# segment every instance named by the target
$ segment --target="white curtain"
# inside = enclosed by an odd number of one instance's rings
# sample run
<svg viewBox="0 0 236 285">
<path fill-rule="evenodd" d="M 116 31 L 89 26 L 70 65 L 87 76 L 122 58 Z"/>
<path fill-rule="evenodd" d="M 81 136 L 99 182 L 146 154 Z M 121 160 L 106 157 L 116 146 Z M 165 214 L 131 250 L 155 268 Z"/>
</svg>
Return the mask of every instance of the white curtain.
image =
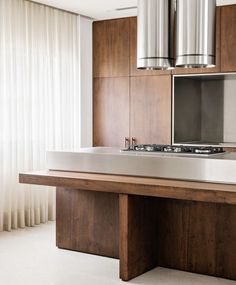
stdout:
<svg viewBox="0 0 236 285">
<path fill-rule="evenodd" d="M 78 16 L 24 0 L 0 0 L 0 231 L 15 229 L 42 223 L 55 219 L 55 189 L 37 186 L 22 185 L 18 184 L 18 173 L 28 171 L 45 169 L 45 152 L 49 149 L 75 149 L 79 147 L 80 122 L 79 77 L 79 32 Z"/>
</svg>

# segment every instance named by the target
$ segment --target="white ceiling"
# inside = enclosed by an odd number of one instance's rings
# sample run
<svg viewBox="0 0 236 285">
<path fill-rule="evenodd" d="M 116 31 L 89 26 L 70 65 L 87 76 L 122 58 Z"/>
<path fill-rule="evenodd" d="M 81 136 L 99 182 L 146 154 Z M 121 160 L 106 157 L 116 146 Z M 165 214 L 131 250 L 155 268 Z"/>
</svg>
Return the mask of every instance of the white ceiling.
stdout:
<svg viewBox="0 0 236 285">
<path fill-rule="evenodd" d="M 32 0 L 32 1 L 52 6 L 58 8 L 73 12 L 87 16 L 96 19 L 105 19 L 132 16 L 136 15 L 138 9 L 134 9 L 123 11 L 117 11 L 114 9 L 120 8 L 137 6 L 137 0 Z M 217 5 L 221 5 L 236 4 L 236 0 L 217 0 Z"/>
</svg>

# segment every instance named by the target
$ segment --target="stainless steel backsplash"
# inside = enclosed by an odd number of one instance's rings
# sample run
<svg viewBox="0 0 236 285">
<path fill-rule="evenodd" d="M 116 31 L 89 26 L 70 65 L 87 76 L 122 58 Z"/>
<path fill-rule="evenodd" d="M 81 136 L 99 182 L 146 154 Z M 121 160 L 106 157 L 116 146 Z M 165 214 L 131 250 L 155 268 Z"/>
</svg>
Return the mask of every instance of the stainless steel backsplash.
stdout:
<svg viewBox="0 0 236 285">
<path fill-rule="evenodd" d="M 180 76 L 175 76 L 173 80 L 173 125 L 172 127 L 173 143 L 197 143 L 213 145 L 217 143 L 236 144 L 236 74 L 215 74 L 213 75 L 202 75 Z"/>
</svg>

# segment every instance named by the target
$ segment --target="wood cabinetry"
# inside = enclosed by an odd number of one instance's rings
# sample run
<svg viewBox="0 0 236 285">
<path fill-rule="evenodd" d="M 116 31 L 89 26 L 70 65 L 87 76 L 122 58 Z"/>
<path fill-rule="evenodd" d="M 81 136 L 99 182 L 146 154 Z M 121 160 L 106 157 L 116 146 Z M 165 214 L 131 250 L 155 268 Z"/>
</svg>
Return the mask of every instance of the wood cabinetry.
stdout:
<svg viewBox="0 0 236 285">
<path fill-rule="evenodd" d="M 125 18 L 123 19 L 119 19 L 103 21 L 94 22 L 93 27 L 93 71 L 94 77 L 108 77 L 125 76 L 129 76 L 129 18 Z"/>
<path fill-rule="evenodd" d="M 103 146 L 124 147 L 125 138 L 135 138 L 136 143 L 148 143 L 171 144 L 171 75 L 164 75 L 162 76 L 145 76 L 110 78 L 94 78 L 94 129 L 93 133 L 94 141 L 94 146 Z"/>
<path fill-rule="evenodd" d="M 124 138 L 129 136 L 129 77 L 116 77 L 112 78 L 94 78 L 93 95 L 94 112 L 93 117 L 93 141 L 94 146 L 103 146 L 124 147 Z"/>
<path fill-rule="evenodd" d="M 148 143 L 171 144 L 171 75 L 164 75 L 162 76 L 141 76 L 131 77 L 130 100 L 130 136 L 135 138 L 137 143 L 143 144 Z"/>
<path fill-rule="evenodd" d="M 171 75 L 170 71 L 140 71 L 136 69 L 137 43 L 137 18 L 133 17 L 116 20 L 102 21 L 94 22 L 93 27 L 93 34 L 94 84 L 93 88 L 94 108 L 94 123 L 93 138 L 94 146 L 103 146 L 124 147 L 125 138 L 129 138 L 130 142 L 134 136 L 138 143 L 171 143 Z"/>
<path fill-rule="evenodd" d="M 93 27 L 93 49 L 94 71 L 94 146 L 115 146 L 124 147 L 124 143 L 125 137 L 136 138 L 136 143 L 163 143 L 167 144 L 171 143 L 171 74 L 210 73 L 229 72 L 236 71 L 236 5 L 225 6 L 217 7 L 216 26 L 216 68 L 211 68 L 189 69 L 177 68 L 171 71 L 157 71 L 139 70 L 136 68 L 137 60 L 137 17 L 110 20 L 94 22 Z"/>
<path fill-rule="evenodd" d="M 229 72 L 236 71 L 236 5 L 228 5 L 230 6 L 225 6 L 221 7 L 221 71 L 224 72 Z"/>
</svg>

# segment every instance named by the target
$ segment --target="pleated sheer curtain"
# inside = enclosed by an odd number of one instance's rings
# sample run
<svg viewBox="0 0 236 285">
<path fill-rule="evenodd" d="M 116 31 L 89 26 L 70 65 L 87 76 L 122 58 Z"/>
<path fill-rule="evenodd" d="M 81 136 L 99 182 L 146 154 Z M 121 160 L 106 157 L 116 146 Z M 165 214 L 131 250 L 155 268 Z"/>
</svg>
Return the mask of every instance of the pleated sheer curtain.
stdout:
<svg viewBox="0 0 236 285">
<path fill-rule="evenodd" d="M 19 185 L 18 180 L 18 172 L 37 170 L 45 168 L 45 151 L 52 149 L 75 149 L 79 147 L 79 95 L 79 25 L 78 16 L 24 0 L 0 0 L 0 231 L 21 228 L 46 222 L 55 219 L 55 189 L 36 186 Z"/>
</svg>

